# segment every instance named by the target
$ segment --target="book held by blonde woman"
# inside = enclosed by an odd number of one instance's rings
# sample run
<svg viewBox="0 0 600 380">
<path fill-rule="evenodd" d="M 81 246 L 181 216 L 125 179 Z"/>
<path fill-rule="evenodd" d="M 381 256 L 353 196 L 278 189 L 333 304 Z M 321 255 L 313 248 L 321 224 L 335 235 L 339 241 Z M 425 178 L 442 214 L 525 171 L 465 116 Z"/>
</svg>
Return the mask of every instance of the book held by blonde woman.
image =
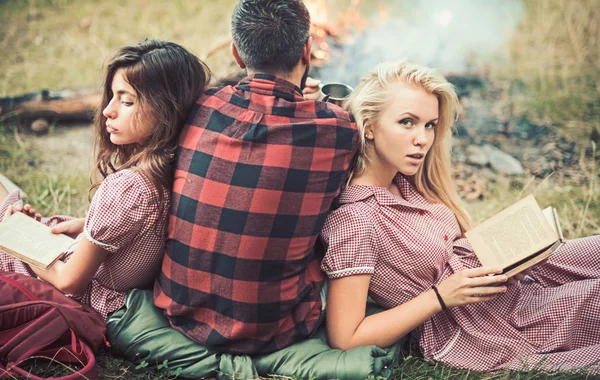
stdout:
<svg viewBox="0 0 600 380">
<path fill-rule="evenodd" d="M 521 200 L 468 231 L 465 234 L 479 260 L 483 266 L 500 267 L 504 269 L 503 273 L 510 277 L 542 261 L 552 254 L 564 241 L 556 210 L 550 206 L 542 211 L 532 194 Z"/>
</svg>

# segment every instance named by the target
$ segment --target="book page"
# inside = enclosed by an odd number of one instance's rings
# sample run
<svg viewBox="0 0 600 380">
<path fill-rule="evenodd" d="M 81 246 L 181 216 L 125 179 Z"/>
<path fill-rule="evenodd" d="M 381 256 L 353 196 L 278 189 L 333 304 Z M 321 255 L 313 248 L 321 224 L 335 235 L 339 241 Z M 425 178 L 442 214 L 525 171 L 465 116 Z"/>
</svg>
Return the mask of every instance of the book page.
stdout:
<svg viewBox="0 0 600 380">
<path fill-rule="evenodd" d="M 554 220 L 553 208 L 550 206 L 542 210 L 542 212 L 545 218 L 555 232 L 558 234 L 558 231 L 555 223 Z"/>
<path fill-rule="evenodd" d="M 550 224 L 552 228 L 557 234 L 561 242 L 564 242 L 564 238 L 560 224 L 557 210 L 550 206 L 542 210 L 542 211 L 549 224 Z"/>
<path fill-rule="evenodd" d="M 466 233 L 467 238 L 471 244 L 482 265 L 505 268 L 551 245 L 558 240 L 558 235 L 552 228 L 532 195 L 530 195 L 477 226 Z"/>
<path fill-rule="evenodd" d="M 0 223 L 0 247 L 8 253 L 30 264 L 44 269 L 53 262 L 73 244 L 74 239 L 62 234 L 53 234 L 47 226 L 19 212 L 14 214 L 7 220 Z"/>
</svg>

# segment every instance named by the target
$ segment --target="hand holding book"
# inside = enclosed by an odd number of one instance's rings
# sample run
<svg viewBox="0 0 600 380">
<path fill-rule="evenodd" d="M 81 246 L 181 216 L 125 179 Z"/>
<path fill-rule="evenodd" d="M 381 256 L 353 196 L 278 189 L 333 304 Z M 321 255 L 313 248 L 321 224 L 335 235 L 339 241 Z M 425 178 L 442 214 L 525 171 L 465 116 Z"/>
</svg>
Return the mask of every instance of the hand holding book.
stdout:
<svg viewBox="0 0 600 380">
<path fill-rule="evenodd" d="M 6 221 L 9 217 L 15 213 L 20 212 L 21 212 L 30 217 L 38 221 L 42 220 L 41 219 L 41 214 L 37 213 L 31 205 L 27 204 L 25 206 L 17 205 L 9 205 L 5 213 L 3 220 Z"/>
<path fill-rule="evenodd" d="M 75 240 L 63 234 L 55 234 L 51 232 L 50 228 L 36 220 L 36 214 L 34 209 L 28 208 L 29 213 L 17 212 L 13 211 L 19 208 L 9 207 L 0 226 L 0 249 L 13 256 L 31 265 L 44 270 L 54 263 L 57 260 L 69 249 Z"/>
<path fill-rule="evenodd" d="M 51 228 L 51 232 L 55 234 L 63 234 L 68 236 L 72 238 L 76 238 L 79 234 L 83 232 L 85 223 L 85 218 L 76 218 L 62 222 L 61 222 Z"/>
<path fill-rule="evenodd" d="M 469 304 L 489 301 L 508 291 L 505 283 L 508 279 L 507 275 L 502 274 L 502 268 L 479 267 L 480 268 L 472 268 L 457 272 L 448 277 L 438 284 L 436 295 L 441 298 L 439 302 L 442 308 L 446 307 L 449 308 Z"/>
</svg>

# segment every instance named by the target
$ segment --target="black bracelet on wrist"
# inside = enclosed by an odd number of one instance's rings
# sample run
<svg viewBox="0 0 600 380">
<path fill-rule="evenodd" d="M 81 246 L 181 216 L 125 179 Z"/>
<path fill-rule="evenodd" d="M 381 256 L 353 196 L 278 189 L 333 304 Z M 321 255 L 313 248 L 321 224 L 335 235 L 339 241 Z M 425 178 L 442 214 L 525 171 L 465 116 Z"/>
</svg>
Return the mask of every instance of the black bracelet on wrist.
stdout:
<svg viewBox="0 0 600 380">
<path fill-rule="evenodd" d="M 442 310 L 443 311 L 447 310 L 447 308 L 436 286 L 434 285 L 432 285 L 432 288 L 434 291 L 441 306 Z"/>
</svg>

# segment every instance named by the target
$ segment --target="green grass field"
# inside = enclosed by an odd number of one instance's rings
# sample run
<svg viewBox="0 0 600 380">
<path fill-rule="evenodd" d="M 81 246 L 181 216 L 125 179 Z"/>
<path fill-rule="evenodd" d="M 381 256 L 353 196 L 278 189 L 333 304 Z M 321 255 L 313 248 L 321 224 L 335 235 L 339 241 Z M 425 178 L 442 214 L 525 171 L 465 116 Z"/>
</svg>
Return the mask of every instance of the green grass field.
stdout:
<svg viewBox="0 0 600 380">
<path fill-rule="evenodd" d="M 567 237 L 572 238 L 600 233 L 600 192 L 598 188 L 600 156 L 588 137 L 594 128 L 600 128 L 600 90 L 598 25 L 594 21 L 600 6 L 599 0 L 562 1 L 525 0 L 528 16 L 511 43 L 513 62 L 510 67 L 490 67 L 491 77 L 504 88 L 519 87 L 519 95 L 512 98 L 516 112 L 541 121 L 577 139 L 577 152 L 580 156 L 579 169 L 586 180 L 574 181 L 557 173 L 544 180 L 526 177 L 514 179 L 500 177 L 488 187 L 489 197 L 464 204 L 476 224 L 529 193 L 534 193 L 542 206 L 552 204 L 557 208 Z M 0 97 L 16 95 L 45 88 L 53 90 L 99 88 L 103 66 L 114 49 L 150 37 L 173 40 L 185 46 L 200 57 L 205 57 L 212 48 L 228 38 L 229 15 L 235 0 L 172 1 L 168 6 L 156 0 L 136 0 L 126 3 L 113 0 L 5 0 L 0 2 Z M 12 119 L 3 120 L 0 132 L 0 172 L 13 180 L 28 194 L 27 201 L 44 214 L 63 214 L 83 216 L 87 208 L 90 172 L 91 134 L 80 128 L 72 147 L 60 139 L 70 134 L 68 127 L 52 126 L 48 136 L 38 137 L 17 127 Z M 512 372 L 484 374 L 455 370 L 428 363 L 417 357 L 411 356 L 401 360 L 393 379 L 568 379 L 585 377 L 566 373 Z M 174 374 L 136 370 L 117 358 L 101 354 L 98 364 L 103 378 L 132 379 L 175 378 Z M 225 47 L 217 51 L 206 60 L 216 77 L 224 76 L 233 64 Z M 47 375 L 63 368 L 37 366 Z"/>
</svg>

